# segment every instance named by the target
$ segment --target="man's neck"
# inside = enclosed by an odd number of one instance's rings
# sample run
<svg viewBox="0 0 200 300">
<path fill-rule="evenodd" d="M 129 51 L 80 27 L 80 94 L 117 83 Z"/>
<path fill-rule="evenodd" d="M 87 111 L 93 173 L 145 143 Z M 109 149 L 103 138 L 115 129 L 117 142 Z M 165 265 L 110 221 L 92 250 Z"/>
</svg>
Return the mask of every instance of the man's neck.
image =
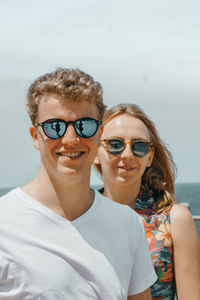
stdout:
<svg viewBox="0 0 200 300">
<path fill-rule="evenodd" d="M 57 179 L 52 182 L 49 176 L 43 172 L 41 172 L 30 182 L 21 188 L 22 190 L 36 200 L 56 213 L 67 219 L 71 221 L 79 217 L 87 211 L 92 204 L 94 200 L 94 191 L 90 188 L 89 184 L 89 180 L 86 176 L 83 178 L 74 182 L 66 177 L 63 176 L 62 180 Z"/>
</svg>

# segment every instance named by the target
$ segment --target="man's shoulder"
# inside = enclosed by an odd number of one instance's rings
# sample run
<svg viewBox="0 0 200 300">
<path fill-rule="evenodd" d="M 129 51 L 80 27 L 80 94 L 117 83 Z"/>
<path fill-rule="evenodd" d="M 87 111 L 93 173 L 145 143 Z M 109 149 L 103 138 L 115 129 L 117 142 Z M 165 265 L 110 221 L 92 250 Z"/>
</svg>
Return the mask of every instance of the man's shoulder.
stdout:
<svg viewBox="0 0 200 300">
<path fill-rule="evenodd" d="M 0 198 L 0 212 L 7 208 L 7 207 L 12 206 L 13 201 L 18 197 L 19 191 L 21 189 L 17 188 L 14 188 L 10 190 L 5 194 L 3 194 Z"/>
<path fill-rule="evenodd" d="M 6 198 L 10 198 L 14 196 L 16 194 L 17 194 L 20 188 L 18 187 L 13 188 L 7 189 L 6 193 L 2 194 L 0 197 L 1 200 Z"/>
<path fill-rule="evenodd" d="M 134 220 L 138 221 L 142 223 L 138 214 L 132 209 L 127 205 L 121 204 L 109 199 L 97 191 L 95 191 L 95 195 L 97 202 L 98 200 L 98 205 L 102 211 L 103 211 L 105 216 L 112 216 L 112 218 L 118 218 L 118 220 L 126 219 L 127 220 Z"/>
</svg>

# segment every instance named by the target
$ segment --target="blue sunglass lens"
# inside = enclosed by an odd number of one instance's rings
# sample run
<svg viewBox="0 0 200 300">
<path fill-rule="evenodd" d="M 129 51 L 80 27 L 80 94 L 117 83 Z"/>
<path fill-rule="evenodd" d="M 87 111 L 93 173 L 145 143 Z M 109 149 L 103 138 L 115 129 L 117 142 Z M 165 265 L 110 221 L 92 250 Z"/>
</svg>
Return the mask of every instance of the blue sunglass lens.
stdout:
<svg viewBox="0 0 200 300">
<path fill-rule="evenodd" d="M 75 124 L 75 129 L 77 134 L 81 137 L 83 137 L 88 138 L 93 136 L 96 132 L 98 128 L 98 125 L 95 119 L 89 118 L 84 118 L 86 119 L 81 119 L 76 121 Z"/>
<path fill-rule="evenodd" d="M 133 142 L 132 146 L 132 150 L 135 155 L 139 157 L 142 157 L 146 155 L 149 151 L 149 144 L 147 142 L 139 141 L 135 141 L 137 142 Z"/>
<path fill-rule="evenodd" d="M 115 139 L 111 139 L 113 140 L 108 140 L 107 144 L 107 148 L 108 152 L 109 152 L 113 155 L 117 155 L 121 153 L 124 148 L 124 142 L 121 140 Z"/>
<path fill-rule="evenodd" d="M 58 120 L 54 120 L 56 121 L 51 121 L 44 123 L 44 124 L 43 128 L 45 133 L 49 138 L 53 139 L 57 139 L 63 136 L 66 130 L 66 126 L 65 122 Z"/>
</svg>

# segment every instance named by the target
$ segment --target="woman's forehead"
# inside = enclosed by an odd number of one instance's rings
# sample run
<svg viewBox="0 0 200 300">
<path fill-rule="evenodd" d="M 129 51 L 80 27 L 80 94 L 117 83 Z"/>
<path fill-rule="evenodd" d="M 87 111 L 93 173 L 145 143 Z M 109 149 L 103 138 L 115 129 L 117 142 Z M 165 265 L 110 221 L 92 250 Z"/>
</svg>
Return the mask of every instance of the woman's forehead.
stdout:
<svg viewBox="0 0 200 300">
<path fill-rule="evenodd" d="M 130 114 L 125 113 L 120 115 L 116 116 L 110 120 L 104 125 L 103 134 L 102 133 L 103 138 L 105 138 L 109 136 L 113 136 L 126 138 L 131 139 L 139 138 L 148 139 L 150 138 L 149 132 L 145 124 L 139 119 L 135 117 Z"/>
</svg>

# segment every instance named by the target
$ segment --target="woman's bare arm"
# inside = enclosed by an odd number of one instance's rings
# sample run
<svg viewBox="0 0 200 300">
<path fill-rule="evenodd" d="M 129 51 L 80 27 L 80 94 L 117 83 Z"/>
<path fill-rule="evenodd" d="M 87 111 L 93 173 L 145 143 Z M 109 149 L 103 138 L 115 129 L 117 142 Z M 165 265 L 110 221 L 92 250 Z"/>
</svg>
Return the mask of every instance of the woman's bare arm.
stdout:
<svg viewBox="0 0 200 300">
<path fill-rule="evenodd" d="M 195 300 L 200 300 L 200 242 L 196 228 L 191 214 L 188 209 L 180 205 L 174 205 L 170 212 L 171 218 L 171 230 L 173 242 L 174 256 L 174 266 L 175 276 L 176 282 L 177 294 L 179 300 L 186 300 L 190 299 Z"/>
</svg>

